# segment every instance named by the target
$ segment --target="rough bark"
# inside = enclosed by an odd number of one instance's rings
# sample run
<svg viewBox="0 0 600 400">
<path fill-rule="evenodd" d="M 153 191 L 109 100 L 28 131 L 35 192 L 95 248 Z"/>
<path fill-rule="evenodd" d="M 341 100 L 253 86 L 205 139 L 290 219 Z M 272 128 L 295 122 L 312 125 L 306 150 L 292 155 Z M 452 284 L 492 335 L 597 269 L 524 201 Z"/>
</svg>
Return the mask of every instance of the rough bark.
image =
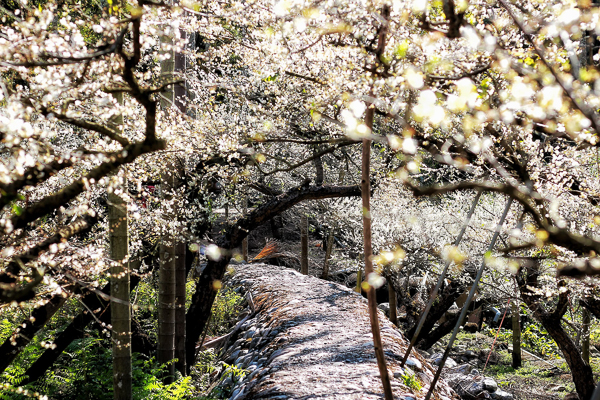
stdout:
<svg viewBox="0 0 600 400">
<path fill-rule="evenodd" d="M 396 292 L 393 287 L 390 283 L 389 288 L 389 300 L 390 320 L 393 324 L 397 326 L 398 325 L 397 312 L 397 301 Z"/>
<path fill-rule="evenodd" d="M 113 391 L 115 400 L 127 400 L 132 398 L 131 351 L 131 309 L 129 296 L 130 290 L 129 252 L 128 239 L 128 224 L 127 205 L 122 198 L 114 193 L 109 193 L 108 199 L 109 203 L 108 211 L 110 255 L 112 260 L 110 293 L 111 299 L 112 350 L 113 354 Z M 126 182 L 122 187 L 126 188 Z"/>
<path fill-rule="evenodd" d="M 65 291 L 63 293 L 55 295 L 50 298 L 42 305 L 34 309 L 31 314 L 31 317 L 24 320 L 10 337 L 8 337 L 0 347 L 0 373 L 4 372 L 7 367 L 11 364 L 18 355 L 30 342 L 38 331 L 45 325 L 64 303 L 68 297 Z"/>
<path fill-rule="evenodd" d="M 435 324 L 450 308 L 461 294 L 465 291 L 466 285 L 459 282 L 459 280 L 453 280 L 439 293 L 437 298 L 434 302 L 426 318 L 418 338 L 416 340 L 417 343 L 421 338 L 425 338 L 429 335 Z M 412 337 L 414 336 L 420 316 L 406 333 L 407 337 Z"/>
<path fill-rule="evenodd" d="M 356 186 L 339 186 L 335 187 L 325 186 L 302 186 L 291 190 L 272 199 L 256 209 L 247 216 L 239 220 L 233 225 L 227 228 L 225 234 L 217 243 L 221 250 L 222 256 L 217 260 L 209 260 L 198 281 L 186 319 L 187 323 L 186 328 L 186 358 L 188 373 L 190 368 L 194 363 L 196 342 L 204 330 L 213 303 L 216 296 L 218 284 L 222 279 L 234 249 L 239 247 L 249 232 L 258 226 L 303 201 L 330 198 L 360 196 L 360 188 Z"/>
<path fill-rule="evenodd" d="M 323 162 L 321 157 L 316 157 L 313 161 L 315 168 L 316 175 L 315 178 L 315 183 L 318 187 L 319 186 L 323 185 L 324 181 L 324 173 Z M 313 154 L 318 154 L 319 149 L 319 145 L 315 145 L 313 149 Z"/>
<path fill-rule="evenodd" d="M 161 240 L 159 248 L 159 259 L 160 265 L 159 269 L 158 318 L 158 327 L 157 360 L 159 364 L 164 364 L 168 363 L 166 370 L 166 381 L 169 382 L 172 378 L 174 374 L 174 364 L 169 362 L 175 358 L 175 334 L 176 270 L 175 243 L 174 232 L 170 231 L 170 227 L 167 227 L 168 230 Z M 165 210 L 163 212 L 164 219 L 170 222 L 175 216 L 170 203 L 170 191 L 176 187 L 175 166 L 170 161 L 163 175 L 161 187 Z"/>
<path fill-rule="evenodd" d="M 305 275 L 308 275 L 308 220 L 306 215 L 302 213 L 300 225 L 301 231 L 301 270 L 300 272 Z"/>
<path fill-rule="evenodd" d="M 582 334 L 581 341 L 582 339 L 581 350 L 583 359 L 586 364 L 590 365 L 590 326 L 591 318 L 589 310 L 584 308 L 582 311 Z"/>
<path fill-rule="evenodd" d="M 512 366 L 515 370 L 522 366 L 521 350 L 521 337 L 520 314 L 519 305 L 516 301 L 512 303 L 512 337 L 513 341 L 512 362 Z"/>
<path fill-rule="evenodd" d="M 370 174 L 371 140 L 364 139 L 362 143 L 361 188 L 363 223 L 364 263 L 368 295 L 367 293 L 370 322 L 375 352 L 381 381 L 383 386 L 385 399 L 390 400 L 394 399 L 389 376 L 384 355 L 379 324 L 376 294 L 376 289 L 369 284 L 370 276 L 374 273 L 372 259 L 371 206 L 370 205 L 371 188 L 370 181 Z M 390 17 L 390 6 L 386 4 L 382 7 L 381 16 L 383 20 L 377 30 L 378 38 L 378 42 L 375 54 L 377 61 L 372 68 L 374 72 L 377 70 L 378 62 L 381 62 L 385 48 L 388 25 L 387 21 Z M 369 133 L 373 133 L 374 123 L 375 104 L 368 106 L 365 117 L 365 123 Z M 373 96 L 372 89 L 370 95 Z"/>
<path fill-rule="evenodd" d="M 600 298 L 596 297 L 596 295 L 592 296 L 588 296 L 584 298 L 581 300 L 581 304 L 588 310 L 598 319 L 600 319 Z"/>
<path fill-rule="evenodd" d="M 428 349 L 430 348 L 445 336 L 453 331 L 454 328 L 459 319 L 461 310 L 457 309 L 458 310 L 452 310 L 448 312 L 446 321 L 439 325 L 434 329 L 426 336 L 417 343 L 417 347 L 421 349 Z"/>
<path fill-rule="evenodd" d="M 329 233 L 327 241 L 326 251 L 323 269 L 321 278 L 327 280 L 328 280 L 329 276 L 329 259 L 330 259 L 334 241 L 334 233 L 332 229 Z"/>
<path fill-rule="evenodd" d="M 245 237 L 242 242 L 242 255 L 245 262 L 249 262 L 248 251 L 248 239 L 249 238 Z M 244 194 L 242 208 L 243 206 L 243 215 L 246 216 L 248 212 L 248 196 Z"/>
<path fill-rule="evenodd" d="M 578 395 L 581 400 L 590 400 L 595 388 L 592 370 L 590 366 L 585 363 L 579 350 L 575 343 L 561 325 L 561 320 L 568 308 L 569 302 L 569 292 L 565 287 L 564 281 L 559 281 L 559 287 L 562 291 L 559 295 L 557 304 L 554 310 L 550 312 L 545 309 L 543 304 L 545 300 L 538 294 L 536 294 L 531 290 L 539 287 L 538 279 L 539 275 L 539 265 L 535 262 L 523 268 L 516 276 L 522 298 L 532 312 L 535 318 L 539 320 L 547 331 L 557 344 L 561 351 L 570 369 L 576 389 Z"/>
<path fill-rule="evenodd" d="M 185 351 L 186 333 L 186 312 L 185 308 L 186 302 L 186 283 L 187 279 L 186 264 L 186 245 L 183 241 L 175 244 L 175 260 L 176 268 L 175 272 L 176 276 L 175 301 L 176 308 L 175 313 L 175 357 L 177 360 L 174 367 L 183 375 L 187 375 Z"/>
</svg>

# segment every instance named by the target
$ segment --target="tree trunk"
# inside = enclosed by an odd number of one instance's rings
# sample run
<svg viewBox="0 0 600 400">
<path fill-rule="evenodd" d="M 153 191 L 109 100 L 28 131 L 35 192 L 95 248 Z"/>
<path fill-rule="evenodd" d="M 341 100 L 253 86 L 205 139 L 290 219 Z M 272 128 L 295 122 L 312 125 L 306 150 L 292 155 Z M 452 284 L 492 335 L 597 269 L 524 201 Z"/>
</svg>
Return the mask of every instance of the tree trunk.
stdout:
<svg viewBox="0 0 600 400">
<path fill-rule="evenodd" d="M 584 308 L 582 311 L 582 343 L 581 347 L 582 353 L 582 358 L 586 364 L 590 365 L 590 328 L 591 318 L 589 310 Z"/>
<path fill-rule="evenodd" d="M 115 400 L 130 400 L 132 395 L 131 370 L 131 320 L 129 268 L 128 225 L 127 205 L 120 196 L 111 191 L 108 196 L 109 206 L 108 211 L 110 255 L 112 260 L 110 289 L 111 295 L 111 311 L 113 366 L 113 388 Z M 114 190 L 126 190 L 126 182 L 124 182 Z"/>
<path fill-rule="evenodd" d="M 534 264 L 525 266 L 516 276 L 522 298 L 532 312 L 535 318 L 538 319 L 559 347 L 570 369 L 576 389 L 578 395 L 581 400 L 590 400 L 595 388 L 591 366 L 585 363 L 580 351 L 572 339 L 561 325 L 561 320 L 568 308 L 569 302 L 569 291 L 567 290 L 560 292 L 555 310 L 551 312 L 546 311 L 543 305 L 544 301 L 539 294 L 532 291 L 538 288 L 539 267 L 538 263 L 534 259 Z M 565 288 L 565 281 L 559 281 L 558 285 L 560 289 Z"/>
<path fill-rule="evenodd" d="M 300 272 L 305 275 L 308 275 L 309 270 L 308 265 L 308 220 L 306 215 L 302 213 L 300 225 L 301 231 L 301 270 Z"/>
<path fill-rule="evenodd" d="M 389 298 L 390 321 L 396 326 L 398 325 L 397 314 L 397 303 L 396 292 L 392 284 L 388 282 Z"/>
<path fill-rule="evenodd" d="M 186 264 L 186 242 L 180 242 L 175 244 L 176 283 L 175 296 L 176 294 L 175 302 L 176 306 L 175 315 L 175 357 L 177 360 L 175 367 L 184 377 L 187 373 L 185 351 L 186 333 L 186 322 L 185 318 L 186 310 L 186 285 L 187 281 Z"/>
<path fill-rule="evenodd" d="M 434 328 L 436 323 L 450 308 L 454 304 L 456 300 L 466 289 L 466 284 L 457 279 L 450 282 L 442 291 L 438 292 L 437 298 L 434 302 L 432 307 L 426 317 L 418 337 L 414 340 L 417 344 L 421 338 L 427 337 Z M 407 337 L 412 337 L 415 335 L 418 324 L 418 320 L 415 320 L 413 325 L 406 333 Z M 405 296 L 404 301 L 412 302 L 412 298 Z M 408 311 L 414 306 L 411 303 L 407 309 Z"/>
<path fill-rule="evenodd" d="M 329 276 L 329 261 L 331 254 L 333 246 L 334 240 L 334 233 L 333 229 L 331 229 L 328 236 L 326 251 L 323 269 L 321 278 L 327 280 Z"/>
<path fill-rule="evenodd" d="M 60 308 L 68 298 L 66 292 L 52 296 L 42 305 L 33 310 L 30 317 L 24 320 L 10 337 L 8 337 L 0 347 L 0 373 L 4 372 L 6 368 L 10 365 L 22 350 L 28 345 L 35 335 L 51 318 Z"/>
<path fill-rule="evenodd" d="M 518 301 L 514 301 L 512 304 L 512 336 L 513 341 L 512 362 L 512 366 L 515 370 L 522 366 L 521 351 L 521 338 L 520 315 L 520 309 Z"/>
<path fill-rule="evenodd" d="M 460 308 L 459 310 L 454 310 L 448 311 L 447 317 L 446 321 L 439 325 L 434 329 L 426 335 L 420 335 L 424 338 L 418 342 L 417 347 L 424 350 L 429 349 L 446 335 L 452 332 L 459 319 L 461 312 Z"/>
<path fill-rule="evenodd" d="M 372 244 L 370 204 L 370 152 L 371 140 L 363 140 L 362 159 L 362 174 L 361 183 L 363 222 L 364 259 L 365 267 L 366 282 L 370 281 L 371 276 L 374 272 L 372 262 Z M 384 355 L 380 332 L 377 309 L 376 293 L 375 288 L 368 286 L 368 295 L 367 293 L 370 320 L 375 353 L 386 400 L 393 400 L 393 394 Z M 372 131 L 374 114 L 374 109 L 369 107 L 366 114 L 365 123 L 371 132 Z"/>
<path fill-rule="evenodd" d="M 245 262 L 249 262 L 248 253 L 248 240 L 247 236 L 243 238 L 242 245 L 242 255 Z M 243 206 L 242 204 L 243 210 L 243 216 L 246 216 L 248 211 L 248 199 L 247 195 L 244 195 L 243 200 Z"/>
<path fill-rule="evenodd" d="M 176 282 L 175 234 L 170 227 L 171 220 L 177 218 L 170 204 L 171 196 L 170 192 L 175 188 L 175 167 L 173 162 L 169 162 L 163 175 L 161 187 L 165 210 L 163 214 L 167 224 L 167 231 L 161 240 L 159 251 L 160 256 L 158 306 L 158 329 L 157 358 L 158 364 L 163 364 L 169 363 L 166 371 L 166 382 L 170 382 L 174 374 L 174 364 L 169 362 L 175 358 L 175 322 Z"/>
<path fill-rule="evenodd" d="M 188 371 L 195 361 L 195 352 L 196 344 L 206 325 L 216 293 L 231 257 L 231 250 L 238 248 L 248 233 L 258 226 L 303 201 L 329 198 L 352 197 L 361 195 L 359 186 L 334 187 L 320 186 L 322 187 L 308 186 L 300 189 L 296 188 L 274 198 L 257 208 L 247 216 L 237 221 L 236 224 L 227 228 L 224 235 L 218 242 L 219 247 L 224 250 L 219 260 L 209 260 L 197 283 L 194 295 L 186 316 L 186 359 Z"/>
<path fill-rule="evenodd" d="M 324 181 L 324 171 L 322 159 L 321 157 L 318 157 L 313 160 L 315 167 L 316 172 L 315 183 L 318 187 L 319 186 L 323 185 Z M 313 155 L 318 153 L 320 149 L 319 150 L 319 145 L 315 145 L 313 148 Z"/>
</svg>

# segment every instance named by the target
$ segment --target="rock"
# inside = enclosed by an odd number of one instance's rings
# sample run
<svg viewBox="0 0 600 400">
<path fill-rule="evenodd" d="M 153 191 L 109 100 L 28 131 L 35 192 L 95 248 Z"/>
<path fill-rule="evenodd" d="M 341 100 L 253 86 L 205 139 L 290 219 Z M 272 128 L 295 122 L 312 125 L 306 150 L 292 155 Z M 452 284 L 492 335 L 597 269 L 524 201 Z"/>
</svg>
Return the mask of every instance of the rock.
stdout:
<svg viewBox="0 0 600 400">
<path fill-rule="evenodd" d="M 229 376 L 223 380 L 220 385 L 221 387 L 226 388 L 231 388 L 233 385 L 233 379 Z"/>
<path fill-rule="evenodd" d="M 571 394 L 567 394 L 563 399 L 564 400 L 579 400 L 579 396 L 575 393 L 569 393 Z"/>
<path fill-rule="evenodd" d="M 482 381 L 473 381 L 465 387 L 464 390 L 467 394 L 474 396 L 478 395 L 485 390 L 484 386 Z M 460 387 L 456 388 L 458 393 L 460 391 Z"/>
<path fill-rule="evenodd" d="M 390 308 L 389 303 L 382 303 L 378 305 L 378 309 L 382 310 L 385 315 L 389 318 L 390 312 Z"/>
<path fill-rule="evenodd" d="M 400 368 L 400 369 L 394 372 L 393 373 L 393 377 L 397 379 L 401 378 L 405 373 L 403 369 Z"/>
<path fill-rule="evenodd" d="M 566 391 L 566 387 L 562 385 L 554 384 L 556 385 L 551 385 L 548 390 L 555 391 L 559 392 L 557 391 L 563 392 L 561 391 Z"/>
<path fill-rule="evenodd" d="M 473 367 L 469 364 L 464 364 L 457 366 L 446 372 L 448 374 L 454 374 L 467 375 L 471 372 L 472 368 Z"/>
<path fill-rule="evenodd" d="M 499 356 L 497 352 L 492 351 L 490 356 L 490 350 L 481 350 L 478 357 L 480 361 L 484 363 L 487 361 L 491 365 L 500 363 L 499 362 Z M 488 361 L 488 357 L 489 355 L 489 359 Z"/>
<path fill-rule="evenodd" d="M 245 339 L 248 339 L 252 337 L 258 333 L 258 328 L 257 330 L 256 326 L 252 326 L 246 333 L 244 336 Z"/>
<path fill-rule="evenodd" d="M 445 368 L 453 368 L 457 366 L 458 364 L 451 358 L 446 359 Z"/>
<path fill-rule="evenodd" d="M 477 354 L 474 351 L 470 350 L 466 350 L 463 354 L 465 357 L 470 358 L 477 358 Z"/>
<path fill-rule="evenodd" d="M 432 354 L 430 357 L 431 360 L 434 365 L 438 365 L 440 364 L 443 357 L 443 353 L 435 352 L 437 353 Z"/>
<path fill-rule="evenodd" d="M 254 362 L 252 362 L 246 369 L 248 373 L 250 373 L 257 369 L 258 367 L 258 365 Z"/>
<path fill-rule="evenodd" d="M 498 385 L 497 384 L 492 378 L 488 377 L 487 377 L 483 379 L 483 385 L 485 390 L 491 393 L 496 391 L 498 389 Z"/>
<path fill-rule="evenodd" d="M 230 399 L 235 399 L 235 398 L 240 392 L 241 390 L 242 389 L 238 388 L 233 391 L 231 396 Z"/>
<path fill-rule="evenodd" d="M 251 380 L 261 372 L 261 369 L 259 368 L 257 368 L 248 375 L 247 380 L 249 381 Z"/>
<path fill-rule="evenodd" d="M 513 395 L 507 392 L 500 389 L 499 389 L 494 392 L 490 394 L 492 399 L 497 400 L 513 400 Z"/>
<path fill-rule="evenodd" d="M 422 356 L 426 358 L 431 358 L 429 357 L 433 354 L 432 353 L 426 350 L 418 350 L 418 351 Z"/>
<path fill-rule="evenodd" d="M 405 365 L 418 371 L 420 371 L 422 368 L 422 364 L 420 361 L 415 358 L 411 357 L 410 356 L 407 360 Z"/>
</svg>

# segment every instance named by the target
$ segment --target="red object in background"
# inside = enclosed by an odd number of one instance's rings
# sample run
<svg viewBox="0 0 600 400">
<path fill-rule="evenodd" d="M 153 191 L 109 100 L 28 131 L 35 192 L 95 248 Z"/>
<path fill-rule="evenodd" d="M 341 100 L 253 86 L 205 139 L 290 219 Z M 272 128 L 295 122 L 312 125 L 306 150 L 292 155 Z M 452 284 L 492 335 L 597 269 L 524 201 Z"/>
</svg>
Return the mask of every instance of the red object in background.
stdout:
<svg viewBox="0 0 600 400">
<path fill-rule="evenodd" d="M 146 186 L 146 188 L 149 193 L 153 195 L 156 190 L 156 186 L 152 185 L 150 185 Z M 147 207 L 147 201 L 146 197 L 142 197 L 140 200 L 140 205 L 141 207 L 146 209 Z"/>
</svg>

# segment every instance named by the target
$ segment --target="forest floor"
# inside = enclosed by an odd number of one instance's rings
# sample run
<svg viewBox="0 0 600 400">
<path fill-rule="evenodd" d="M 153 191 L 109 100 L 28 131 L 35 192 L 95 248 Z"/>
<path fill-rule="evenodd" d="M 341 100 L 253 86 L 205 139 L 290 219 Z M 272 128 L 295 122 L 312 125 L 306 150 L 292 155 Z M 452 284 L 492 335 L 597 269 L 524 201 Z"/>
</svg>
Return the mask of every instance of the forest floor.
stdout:
<svg viewBox="0 0 600 400">
<path fill-rule="evenodd" d="M 500 388 L 513 394 L 516 400 L 559 400 L 570 394 L 576 392 L 569 369 L 563 359 L 522 352 L 522 367 L 515 370 L 511 365 L 512 360 L 511 355 L 512 350 L 505 341 L 497 341 L 494 347 L 497 357 L 497 362 L 490 364 L 483 370 L 485 363 L 480 359 L 477 366 L 485 376 L 492 377 L 498 384 Z M 468 333 L 463 331 L 458 336 L 454 346 L 462 351 L 471 350 L 478 353 L 482 350 L 490 349 L 494 340 L 493 334 L 488 333 Z M 600 358 L 592 358 L 595 373 L 600 365 Z M 446 344 L 442 341 L 433 348 L 442 351 L 442 345 Z"/>
</svg>

